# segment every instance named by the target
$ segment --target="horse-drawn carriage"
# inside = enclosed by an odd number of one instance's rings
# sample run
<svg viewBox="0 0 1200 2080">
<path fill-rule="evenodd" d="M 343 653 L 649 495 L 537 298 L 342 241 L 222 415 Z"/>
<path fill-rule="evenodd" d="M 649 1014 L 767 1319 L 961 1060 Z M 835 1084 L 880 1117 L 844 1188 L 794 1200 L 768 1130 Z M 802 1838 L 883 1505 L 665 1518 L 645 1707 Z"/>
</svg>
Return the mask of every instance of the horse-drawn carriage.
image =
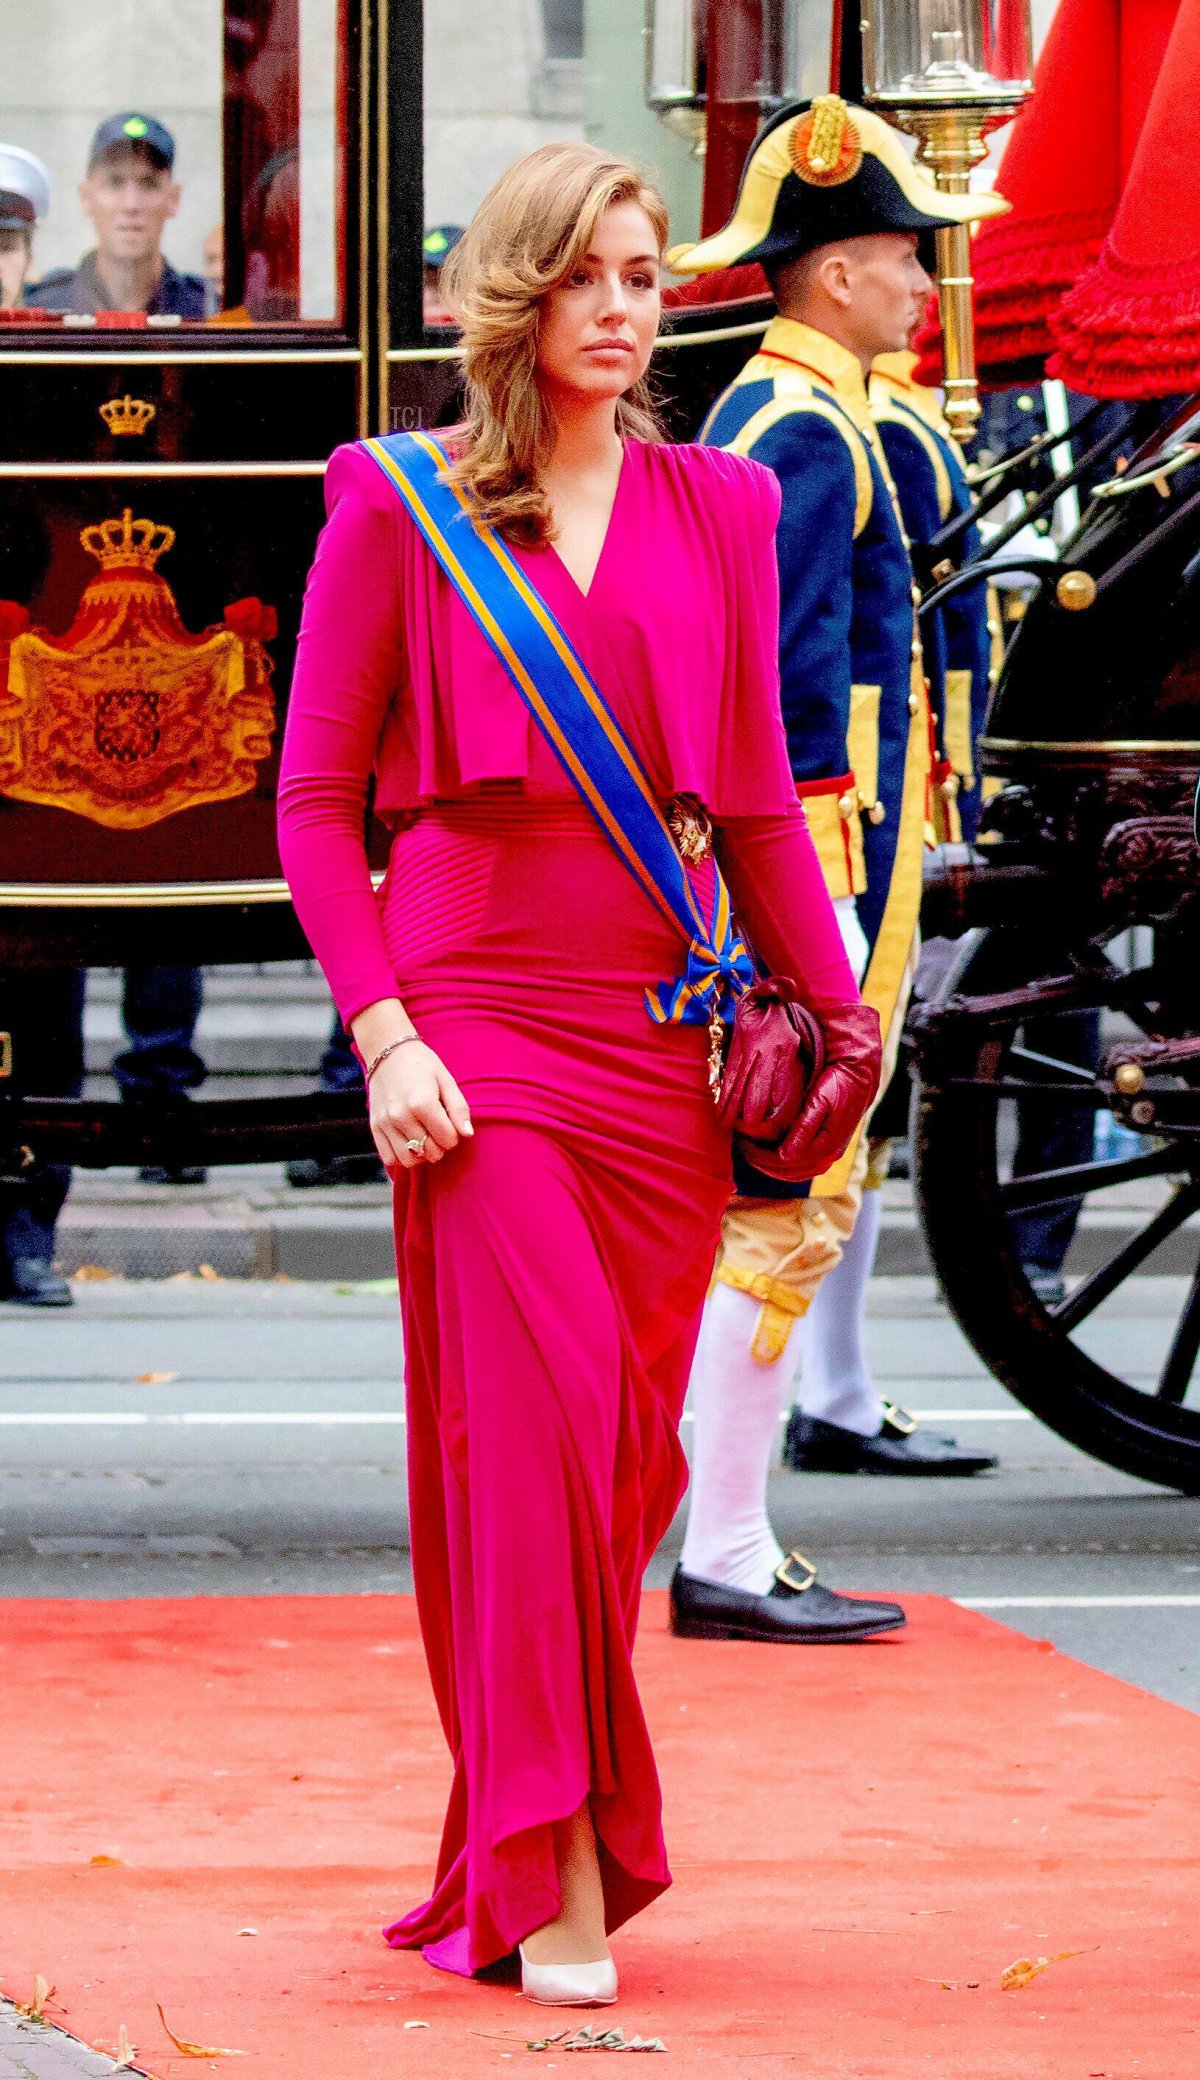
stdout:
<svg viewBox="0 0 1200 2080">
<path fill-rule="evenodd" d="M 1200 1205 L 1200 868 L 1193 831 L 1200 726 L 1200 401 L 1192 399 L 1155 433 L 1123 472 L 1098 483 L 1060 562 L 1036 570 L 1037 591 L 1012 640 L 980 750 L 982 771 L 1001 784 L 987 805 L 974 855 L 944 862 L 930 884 L 925 929 L 965 933 L 939 1000 L 919 1013 L 914 1030 L 920 1077 L 916 1137 L 920 1209 L 936 1271 L 954 1313 L 985 1362 L 1025 1404 L 1059 1433 L 1108 1463 L 1176 1487 L 1200 1490 L 1200 1411 L 1186 1403 L 1200 1346 L 1200 1285 L 1196 1243 L 1180 1233 Z M 1060 1301 L 1040 1301 L 1021 1264 L 1021 1216 L 1038 1209 L 1113 1206 L 1116 1230 L 1086 1271 Z M 1119 1328 L 1123 1285 L 1175 1240 L 1170 1268 L 1191 1278 L 1182 1307 L 1162 1295 L 1161 1335 L 1132 1350 Z M 1058 1126 L 1058 1157 L 1034 1171 L 1016 1159 L 1021 1122 L 1042 1117 Z M 1091 1126 L 1108 1115 L 1139 1139 L 1110 1154 Z"/>
</svg>

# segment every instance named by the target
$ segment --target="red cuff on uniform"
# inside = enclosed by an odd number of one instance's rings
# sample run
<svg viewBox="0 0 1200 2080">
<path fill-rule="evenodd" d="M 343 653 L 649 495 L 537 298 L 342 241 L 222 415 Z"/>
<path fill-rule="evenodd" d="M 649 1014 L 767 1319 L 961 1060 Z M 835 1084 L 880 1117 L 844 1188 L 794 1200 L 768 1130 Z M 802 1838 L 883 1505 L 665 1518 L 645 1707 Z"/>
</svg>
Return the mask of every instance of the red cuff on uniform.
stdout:
<svg viewBox="0 0 1200 2080">
<path fill-rule="evenodd" d="M 840 795 L 854 788 L 856 784 L 854 772 L 850 772 L 842 776 L 808 780 L 796 779 L 795 785 L 798 798 L 802 801 L 808 796 L 833 794 Z"/>
</svg>

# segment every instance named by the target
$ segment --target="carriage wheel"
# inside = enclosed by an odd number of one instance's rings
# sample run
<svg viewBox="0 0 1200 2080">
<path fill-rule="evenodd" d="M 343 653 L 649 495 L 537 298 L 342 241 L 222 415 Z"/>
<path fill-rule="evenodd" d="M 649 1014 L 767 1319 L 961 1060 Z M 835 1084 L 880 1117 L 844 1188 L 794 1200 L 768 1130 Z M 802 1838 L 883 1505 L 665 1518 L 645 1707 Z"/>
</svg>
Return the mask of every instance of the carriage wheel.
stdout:
<svg viewBox="0 0 1200 2080">
<path fill-rule="evenodd" d="M 1106 1149 L 1093 1124 L 1113 1119 L 1093 1074 L 1094 1040 L 1077 1010 L 1065 1009 L 1049 978 L 1064 974 L 1064 959 L 1048 968 L 1045 942 L 1008 929 L 970 934 L 956 965 L 952 991 L 959 1000 L 1023 989 L 1023 1013 L 950 1023 L 944 1001 L 917 1038 L 920 1069 L 914 1137 L 918 1204 L 936 1274 L 960 1326 L 985 1364 L 1019 1401 L 1065 1440 L 1124 1472 L 1189 1493 L 1200 1493 L 1200 1250 L 1182 1230 L 1200 1206 L 1200 1135 L 1162 1134 Z M 1070 1220 L 1072 1206 L 1112 1208 L 1114 1193 L 1124 1218 L 1110 1245 L 1094 1226 L 1079 1236 L 1089 1260 L 1068 1278 L 1061 1302 L 1039 1298 L 1027 1274 L 1032 1224 Z M 1096 970 L 1104 1031 L 1141 1036 L 1158 1020 L 1159 984 L 1153 964 L 1130 975 L 1106 962 Z M 1127 1286 L 1166 1244 L 1173 1250 L 1168 1268 L 1190 1274 L 1181 1298 L 1121 1332 L 1119 1353 L 1114 1328 L 1133 1296 Z M 1058 1149 L 1032 1166 L 1028 1143 L 1047 1140 L 1051 1121 Z"/>
</svg>

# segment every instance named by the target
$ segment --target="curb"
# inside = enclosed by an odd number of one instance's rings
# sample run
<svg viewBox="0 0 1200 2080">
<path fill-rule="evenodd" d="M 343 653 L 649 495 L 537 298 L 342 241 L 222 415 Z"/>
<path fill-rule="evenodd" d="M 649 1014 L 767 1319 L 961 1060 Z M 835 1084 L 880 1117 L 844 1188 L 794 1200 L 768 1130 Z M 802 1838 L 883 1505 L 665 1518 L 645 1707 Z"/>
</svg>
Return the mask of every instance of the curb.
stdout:
<svg viewBox="0 0 1200 2080">
<path fill-rule="evenodd" d="M 66 1275 L 74 1276 L 82 1266 L 94 1266 L 129 1279 L 161 1279 L 199 1271 L 206 1265 L 224 1279 L 268 1280 L 279 1276 L 302 1281 L 359 1280 L 393 1275 L 396 1270 L 390 1209 L 308 1209 L 243 1216 L 213 1213 L 206 1208 L 170 1210 L 170 1219 L 154 1219 L 141 1209 L 72 1207 L 68 1204 L 59 1220 L 57 1259 Z"/>
<path fill-rule="evenodd" d="M 216 1210 L 209 1206 L 104 1206 L 67 1202 L 58 1226 L 58 1260 L 67 1276 L 91 1265 L 130 1279 L 157 1279 L 197 1272 L 206 1265 L 223 1278 L 337 1282 L 385 1277 L 395 1273 L 391 1211 L 387 1205 Z M 1079 1275 L 1095 1271 L 1138 1234 L 1148 1216 L 1135 1211 L 1093 1216 L 1080 1223 L 1067 1268 Z M 930 1276 L 931 1267 L 916 1216 L 890 1208 L 883 1217 L 875 1272 L 881 1276 Z M 1194 1276 L 1200 1231 L 1190 1224 L 1174 1234 L 1136 1274 Z"/>
</svg>

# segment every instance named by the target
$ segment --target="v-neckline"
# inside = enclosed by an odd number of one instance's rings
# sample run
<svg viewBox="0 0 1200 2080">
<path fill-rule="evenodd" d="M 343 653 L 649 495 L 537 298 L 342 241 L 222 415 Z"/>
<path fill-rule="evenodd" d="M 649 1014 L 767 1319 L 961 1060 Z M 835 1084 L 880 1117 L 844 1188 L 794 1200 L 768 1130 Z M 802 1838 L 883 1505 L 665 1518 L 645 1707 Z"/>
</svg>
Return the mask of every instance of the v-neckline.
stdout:
<svg viewBox="0 0 1200 2080">
<path fill-rule="evenodd" d="M 602 570 L 613 534 L 615 521 L 627 477 L 632 441 L 625 440 L 615 490 L 599 552 L 586 589 L 581 586 L 552 541 L 546 543 L 546 547 L 579 601 L 585 605 L 591 602 Z"/>
</svg>

